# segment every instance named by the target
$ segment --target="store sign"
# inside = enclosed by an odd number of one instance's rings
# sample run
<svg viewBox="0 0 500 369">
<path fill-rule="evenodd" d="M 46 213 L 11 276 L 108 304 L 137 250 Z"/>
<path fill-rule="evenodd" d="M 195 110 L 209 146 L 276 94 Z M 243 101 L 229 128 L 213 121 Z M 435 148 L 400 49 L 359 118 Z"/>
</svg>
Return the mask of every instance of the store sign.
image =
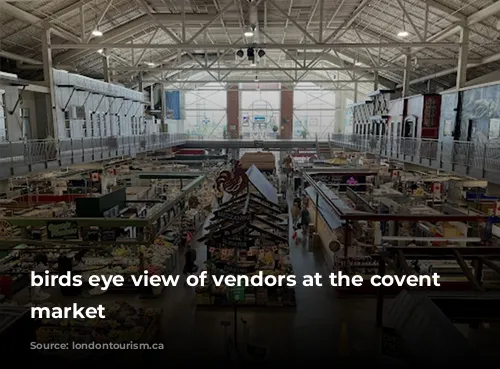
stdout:
<svg viewBox="0 0 500 369">
<path fill-rule="evenodd" d="M 254 243 L 253 240 L 247 240 L 243 241 L 239 239 L 227 239 L 227 238 L 222 240 L 223 245 L 227 247 L 244 248 L 248 248 L 252 246 L 253 246 Z"/>
<path fill-rule="evenodd" d="M 223 267 L 223 271 L 227 273 L 234 274 L 246 274 L 251 273 L 255 271 L 255 266 L 250 266 L 244 267 L 233 265 L 225 264 Z"/>
<path fill-rule="evenodd" d="M 227 211 L 222 211 L 217 213 L 218 217 L 223 219 L 235 221 L 251 221 L 252 219 L 252 214 L 237 214 L 231 213 Z"/>
<path fill-rule="evenodd" d="M 254 140 L 254 148 L 263 148 L 264 146 L 264 141 L 260 140 Z"/>
<path fill-rule="evenodd" d="M 83 229 L 82 232 L 82 237 L 84 241 L 96 242 L 99 241 L 101 234 L 100 230 L 95 228 L 90 228 L 86 229 Z"/>
<path fill-rule="evenodd" d="M 47 231 L 49 239 L 79 239 L 79 230 L 77 222 L 71 221 L 53 221 L 47 223 Z"/>
<path fill-rule="evenodd" d="M 102 229 L 101 232 L 101 240 L 104 241 L 116 241 L 117 237 L 118 234 L 117 229 Z"/>
<path fill-rule="evenodd" d="M 235 287 L 231 287 L 229 290 L 229 299 L 236 302 L 239 301 L 243 301 L 245 297 L 245 286 L 237 286 Z"/>
</svg>

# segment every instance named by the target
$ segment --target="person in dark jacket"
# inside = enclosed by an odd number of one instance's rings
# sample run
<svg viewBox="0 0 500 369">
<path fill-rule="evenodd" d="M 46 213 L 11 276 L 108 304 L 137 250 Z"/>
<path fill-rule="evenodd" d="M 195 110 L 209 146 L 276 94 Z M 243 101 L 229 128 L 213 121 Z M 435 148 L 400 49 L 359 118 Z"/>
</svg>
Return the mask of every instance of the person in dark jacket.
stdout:
<svg viewBox="0 0 500 369">
<path fill-rule="evenodd" d="M 196 264 L 196 257 L 197 259 L 196 251 L 193 249 L 188 244 L 188 248 L 185 254 L 185 265 L 183 271 L 184 274 L 190 274 L 194 273 L 198 270 L 198 266 Z"/>
</svg>

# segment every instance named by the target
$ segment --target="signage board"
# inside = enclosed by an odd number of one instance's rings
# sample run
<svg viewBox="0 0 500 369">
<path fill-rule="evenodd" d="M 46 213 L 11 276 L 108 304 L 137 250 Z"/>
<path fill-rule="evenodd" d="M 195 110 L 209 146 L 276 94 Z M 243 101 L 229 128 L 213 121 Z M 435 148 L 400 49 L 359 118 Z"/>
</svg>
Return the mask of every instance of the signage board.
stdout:
<svg viewBox="0 0 500 369">
<path fill-rule="evenodd" d="M 252 214 L 236 214 L 226 211 L 221 211 L 217 213 L 218 217 L 223 219 L 241 222 L 241 221 L 245 221 L 247 222 L 252 220 Z"/>
<path fill-rule="evenodd" d="M 68 221 L 52 221 L 47 223 L 47 234 L 49 239 L 79 239 L 79 230 L 78 223 L 74 221 Z"/>
<path fill-rule="evenodd" d="M 224 262 L 219 262 L 221 263 L 216 263 L 216 268 L 221 269 L 226 273 L 231 274 L 246 274 L 251 273 L 255 271 L 255 265 L 245 266 L 241 266 L 230 264 L 228 264 Z"/>
<path fill-rule="evenodd" d="M 96 242 L 99 241 L 101 235 L 101 231 L 99 229 L 95 228 L 87 228 L 82 230 L 82 237 L 84 241 Z"/>
<path fill-rule="evenodd" d="M 264 141 L 260 140 L 254 140 L 254 148 L 263 148 L 264 146 Z"/>
<path fill-rule="evenodd" d="M 232 239 L 225 238 L 223 239 L 222 240 L 222 244 L 227 247 L 244 248 L 248 248 L 254 245 L 254 240 L 250 240 Z"/>
<path fill-rule="evenodd" d="M 240 266 L 226 264 L 223 268 L 224 272 L 234 274 L 247 274 L 252 272 L 255 270 L 255 266 L 242 267 Z"/>
<path fill-rule="evenodd" d="M 116 241 L 118 234 L 118 233 L 117 229 L 113 229 L 102 229 L 101 232 L 101 240 L 104 241 Z"/>
<path fill-rule="evenodd" d="M 229 290 L 229 300 L 232 301 L 238 302 L 239 301 L 243 301 L 245 296 L 245 286 L 234 286 L 236 287 L 231 287 Z"/>
</svg>

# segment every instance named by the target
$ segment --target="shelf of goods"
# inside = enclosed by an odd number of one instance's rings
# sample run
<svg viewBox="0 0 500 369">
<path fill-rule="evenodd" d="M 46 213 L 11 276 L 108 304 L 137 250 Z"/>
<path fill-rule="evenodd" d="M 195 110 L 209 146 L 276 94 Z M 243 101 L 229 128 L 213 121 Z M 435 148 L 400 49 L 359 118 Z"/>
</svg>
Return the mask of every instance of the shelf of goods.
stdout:
<svg viewBox="0 0 500 369">
<path fill-rule="evenodd" d="M 105 304 L 106 319 L 41 319 L 38 323 L 38 327 L 36 331 L 36 343 L 51 344 L 73 342 L 77 344 L 87 344 L 91 343 L 100 344 L 111 343 L 115 344 L 146 343 L 151 343 L 155 342 L 160 329 L 161 309 L 145 308 L 137 308 L 123 301 Z M 43 351 L 39 354 L 52 358 L 56 355 L 67 360 L 84 360 L 88 358 L 109 354 L 110 351 L 100 350 L 84 350 L 73 350 Z M 119 350 L 121 356 L 125 350 Z"/>
<path fill-rule="evenodd" d="M 209 275 L 233 274 L 238 268 L 238 273 L 251 277 L 262 272 L 263 278 L 272 275 L 276 277 L 282 276 L 293 275 L 293 271 L 289 255 L 289 248 L 285 245 L 269 247 L 252 247 L 242 252 L 246 254 L 246 261 L 242 260 L 241 251 L 237 250 L 241 255 L 237 257 L 240 261 L 236 267 L 227 263 L 235 258 L 235 249 L 220 250 L 225 255 L 218 259 L 207 262 Z M 295 291 L 293 287 L 245 287 L 240 289 L 238 299 L 234 298 L 235 287 L 222 286 L 218 287 L 213 282 L 205 287 L 196 287 L 196 302 L 199 307 L 224 307 L 233 306 L 236 299 L 238 306 L 261 307 L 278 307 L 295 306 Z"/>
<path fill-rule="evenodd" d="M 100 248 L 88 248 L 84 247 L 74 248 L 69 251 L 66 246 L 53 245 L 50 249 L 41 247 L 20 245 L 0 261 L 0 273 L 12 279 L 8 294 L 12 295 L 28 285 L 30 271 L 35 269 L 35 259 L 41 255 L 46 255 L 49 270 L 58 270 L 58 260 L 62 253 L 71 258 L 78 253 L 83 254 L 82 263 L 75 266 L 73 270 L 82 274 L 84 280 L 88 280 L 89 276 L 97 272 L 101 275 L 122 275 L 126 277 L 126 282 L 123 287 L 112 287 L 109 291 L 123 291 L 127 290 L 138 291 L 132 283 L 131 276 L 142 273 L 142 269 L 148 270 L 150 275 L 169 274 L 174 274 L 178 261 L 178 247 L 167 241 L 167 237 L 159 237 L 150 245 L 138 245 L 104 246 Z M 91 289 L 89 294 L 100 294 L 99 288 Z M 161 290 L 149 291 L 156 296 Z"/>
</svg>

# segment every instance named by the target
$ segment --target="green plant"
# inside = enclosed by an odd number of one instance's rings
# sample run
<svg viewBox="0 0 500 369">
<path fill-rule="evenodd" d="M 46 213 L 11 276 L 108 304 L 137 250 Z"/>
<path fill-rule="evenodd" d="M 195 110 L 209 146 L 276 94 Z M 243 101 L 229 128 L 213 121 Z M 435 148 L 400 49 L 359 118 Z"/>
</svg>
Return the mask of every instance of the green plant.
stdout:
<svg viewBox="0 0 500 369">
<path fill-rule="evenodd" d="M 272 130 L 275 134 L 278 130 L 278 127 L 279 126 L 275 125 L 272 127 Z"/>
</svg>

